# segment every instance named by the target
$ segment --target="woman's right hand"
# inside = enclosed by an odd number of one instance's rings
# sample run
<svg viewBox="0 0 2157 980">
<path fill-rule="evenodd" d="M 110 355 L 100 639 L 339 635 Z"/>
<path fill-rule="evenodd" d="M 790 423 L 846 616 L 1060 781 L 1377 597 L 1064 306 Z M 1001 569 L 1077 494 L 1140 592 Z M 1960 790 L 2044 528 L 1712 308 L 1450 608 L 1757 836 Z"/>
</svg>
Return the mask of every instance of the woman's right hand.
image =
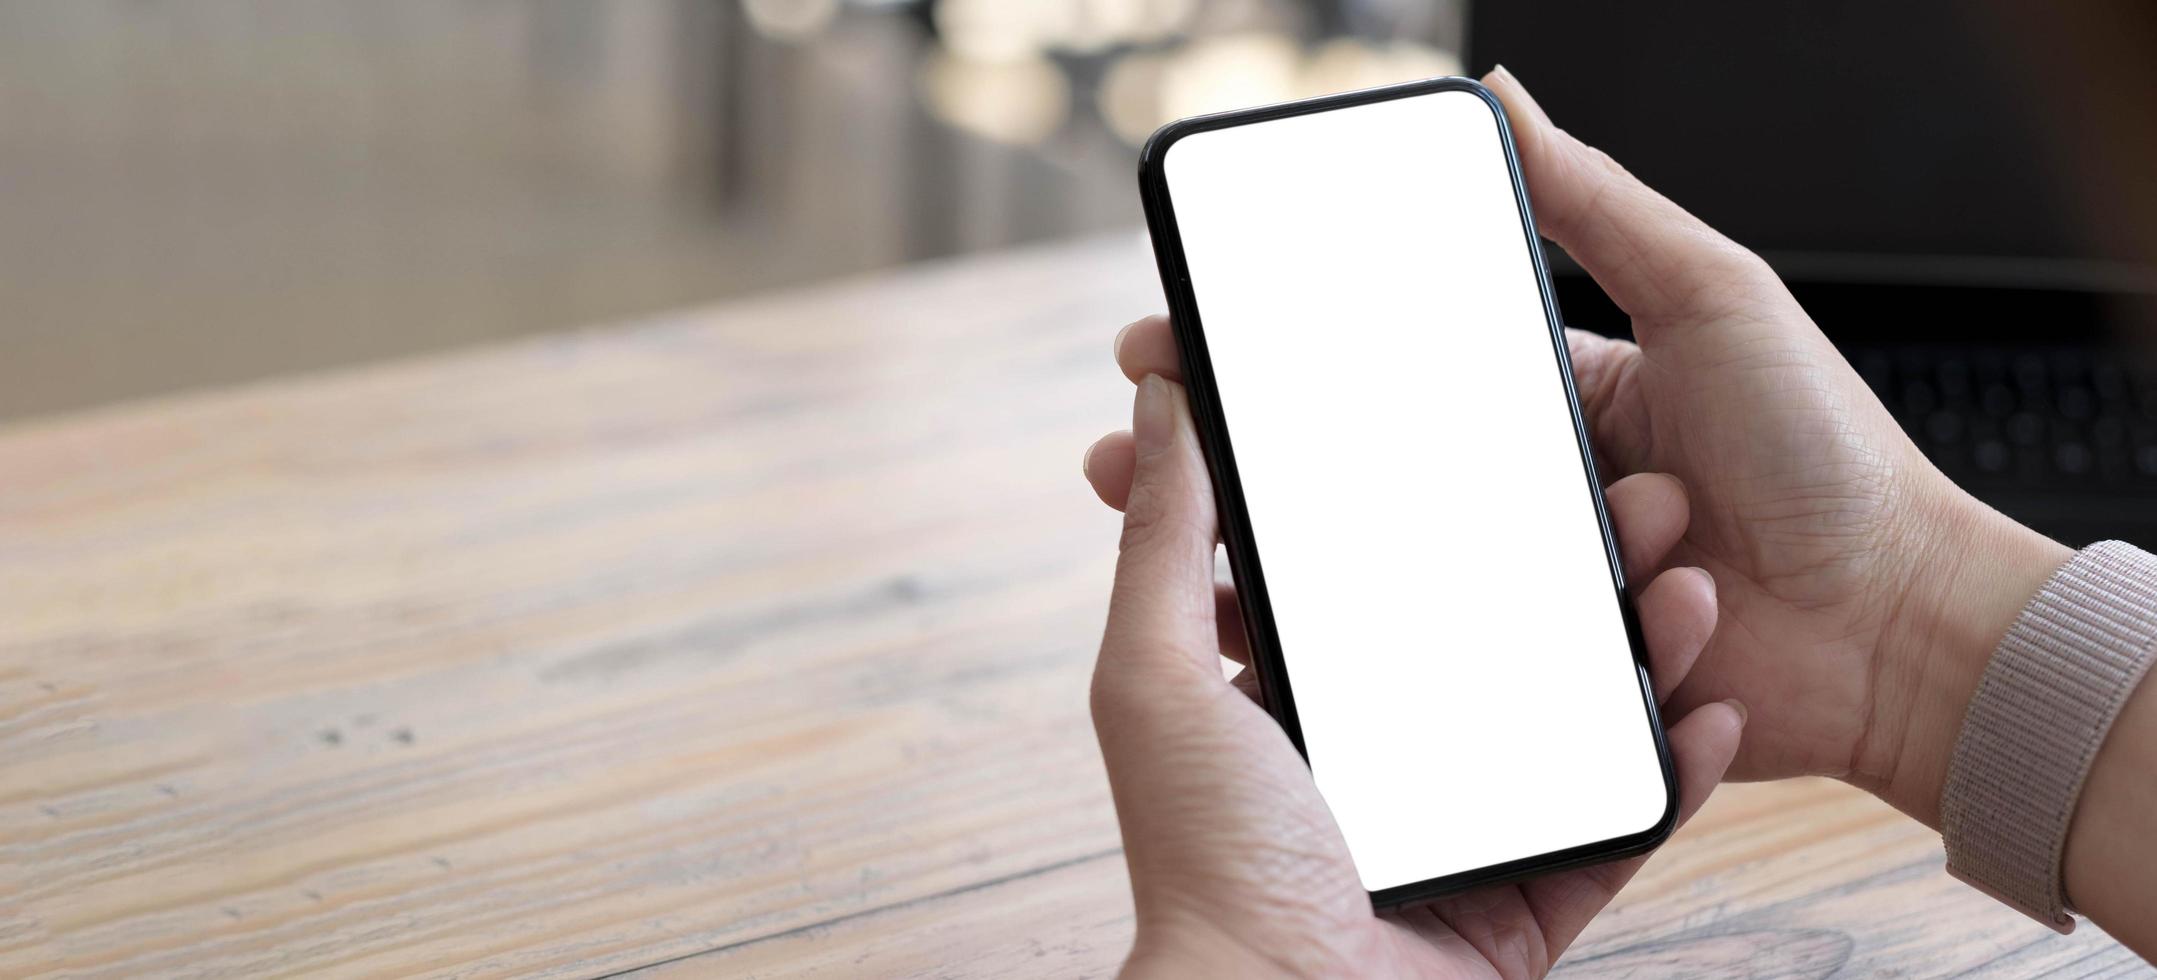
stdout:
<svg viewBox="0 0 2157 980">
<path fill-rule="evenodd" d="M 1718 583 L 1721 626 L 1672 703 L 1673 717 L 1709 702 L 1735 698 L 1751 709 L 1744 743 L 1729 773 L 1742 780 L 1819 773 L 1848 779 L 1936 827 L 1939 787 L 1961 718 L 1992 648 L 2027 599 L 2071 552 L 1975 501 L 1929 463 L 1764 262 L 1633 178 L 1612 160 L 1553 126 L 1519 82 L 1501 68 L 1483 79 L 1505 104 L 1541 232 L 1575 258 L 1632 318 L 1637 345 L 1574 331 L 1569 338 L 1577 386 L 1606 481 L 1638 473 L 1670 473 L 1690 495 L 1691 524 L 1667 563 L 1705 567 Z M 1117 354 L 1129 377 L 1175 373 L 1177 355 L 1164 320 L 1150 319 L 1126 331 Z M 1111 436 L 1094 447 L 1088 471 L 1105 500 L 1121 499 L 1116 480 L 1129 481 L 1128 441 Z"/>
<path fill-rule="evenodd" d="M 1753 709 L 1747 740 L 1730 772 L 1741 780 L 1813 773 L 1847 778 L 1933 825 L 1940 781 L 1967 703 L 1991 650 L 2028 598 L 2071 552 L 1982 505 L 1943 476 L 1920 452 L 1764 262 L 1636 180 L 1606 156 L 1555 128 L 1518 81 L 1501 68 L 1485 80 L 1506 105 L 1542 232 L 1567 250 L 1631 317 L 1638 346 L 1575 332 L 1570 346 L 1584 410 L 1610 480 L 1636 472 L 1671 472 L 1692 493 L 1692 524 L 1670 561 L 1706 567 L 1718 581 L 1722 627 L 1676 699 L 1675 710 L 1735 696 Z"/>
</svg>

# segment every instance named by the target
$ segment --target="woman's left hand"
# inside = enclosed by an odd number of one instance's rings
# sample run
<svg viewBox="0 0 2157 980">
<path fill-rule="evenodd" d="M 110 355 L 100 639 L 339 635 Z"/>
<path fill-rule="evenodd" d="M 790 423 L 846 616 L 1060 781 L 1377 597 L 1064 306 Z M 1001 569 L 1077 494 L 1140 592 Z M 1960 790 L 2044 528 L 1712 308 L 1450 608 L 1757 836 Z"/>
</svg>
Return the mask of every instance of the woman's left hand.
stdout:
<svg viewBox="0 0 2157 980">
<path fill-rule="evenodd" d="M 1376 916 L 1311 772 L 1277 723 L 1253 699 L 1248 670 L 1234 682 L 1224 679 L 1217 656 L 1247 657 L 1233 594 L 1214 584 L 1216 527 L 1213 498 L 1164 321 L 1144 320 L 1119 338 L 1118 358 L 1139 384 L 1132 432 L 1107 436 L 1087 453 L 1087 475 L 1100 497 L 1127 514 L 1109 618 L 1093 682 L 1092 709 L 1121 824 L 1136 906 L 1137 937 L 1126 975 L 1213 976 L 1261 973 L 1534 977 L 1542 974 L 1646 858 L 1595 866 L 1515 884 L 1481 888 L 1403 913 Z M 1713 631 L 1717 612 L 1714 581 L 1698 568 L 1675 568 L 1659 574 L 1636 598 L 1657 696 L 1662 699 L 1681 681 Z M 1685 488 L 1671 476 L 1638 473 L 1608 488 L 1608 502 L 1630 579 L 1646 581 L 1687 528 Z M 1735 702 L 1713 702 L 1695 709 L 1668 729 L 1684 820 L 1705 801 L 1736 753 L 1746 711 Z"/>
</svg>

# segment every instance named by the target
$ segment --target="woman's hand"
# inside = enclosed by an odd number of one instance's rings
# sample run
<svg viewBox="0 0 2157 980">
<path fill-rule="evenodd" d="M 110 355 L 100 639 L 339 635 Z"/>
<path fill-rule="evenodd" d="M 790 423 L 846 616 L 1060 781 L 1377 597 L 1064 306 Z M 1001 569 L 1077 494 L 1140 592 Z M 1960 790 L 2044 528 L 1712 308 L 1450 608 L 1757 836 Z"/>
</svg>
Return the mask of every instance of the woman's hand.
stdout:
<svg viewBox="0 0 2157 980">
<path fill-rule="evenodd" d="M 1571 339 L 1578 382 L 1598 453 L 1614 473 L 1672 472 L 1692 490 L 1693 521 L 1672 559 L 1706 567 L 1720 583 L 1723 628 L 1676 702 L 1681 706 L 1736 696 L 1756 709 L 1746 747 L 1732 768 L 1735 778 L 1773 778 L 1811 772 L 1849 779 L 1934 825 L 1939 787 L 1965 707 L 1987 655 L 2023 604 L 2070 552 L 1977 502 L 1930 464 L 1764 263 L 1634 179 L 1613 161 L 1554 127 L 1517 80 L 1500 69 L 1487 80 L 1508 108 L 1542 233 L 1566 249 L 1632 318 L 1638 346 L 1577 333 Z"/>
<path fill-rule="evenodd" d="M 1396 916 L 1375 916 L 1341 836 L 1302 759 L 1274 719 L 1249 697 L 1248 672 L 1234 684 L 1224 680 L 1216 653 L 1240 660 L 1247 655 L 1233 597 L 1216 591 L 1214 571 L 1216 528 L 1212 494 L 1184 394 L 1171 361 L 1139 383 L 1132 430 L 1092 453 L 1087 475 L 1126 516 L 1109 620 L 1093 684 L 1093 712 L 1120 818 L 1137 910 L 1138 934 L 1127 973 L 1184 976 L 1323 974 L 1539 977 L 1644 859 L 1591 867 L 1514 885 L 1486 887 Z M 1637 602 L 1659 698 L 1680 681 L 1716 627 L 1715 582 L 1697 569 L 1677 568 L 1654 577 Z M 1671 477 L 1643 473 L 1618 482 L 1606 495 L 1630 574 L 1659 566 L 1687 528 L 1686 491 Z M 1735 703 L 1711 703 L 1689 712 L 1667 732 L 1680 786 L 1680 820 L 1688 818 L 1706 798 L 1737 750 L 1746 712 Z M 1421 776 L 1444 780 L 1442 769 Z"/>
<path fill-rule="evenodd" d="M 1751 707 L 1747 737 L 1730 773 L 1741 780 L 1824 773 L 1858 783 L 1929 824 L 1937 825 L 1937 795 L 1963 711 L 1993 644 L 2068 550 L 2004 518 L 1954 486 L 1925 459 L 1765 264 L 1635 179 L 1612 160 L 1554 127 L 1518 82 L 1500 68 L 1484 81 L 1505 103 L 1541 232 L 1567 250 L 1631 316 L 1639 345 L 1571 332 L 1576 381 L 1605 476 L 1670 473 L 1690 491 L 1690 520 L 1668 561 L 1705 568 L 1719 586 L 1721 628 L 1673 702 L 1677 712 L 1733 697 Z M 1133 379 L 1176 371 L 1176 354 L 1165 320 L 1149 319 L 1129 327 L 1118 341 L 1118 361 Z M 1088 470 L 1098 493 L 1117 505 L 1132 467 L 1129 437 L 1114 433 L 1090 449 Z M 1620 524 L 1621 539 L 1642 531 Z"/>
</svg>

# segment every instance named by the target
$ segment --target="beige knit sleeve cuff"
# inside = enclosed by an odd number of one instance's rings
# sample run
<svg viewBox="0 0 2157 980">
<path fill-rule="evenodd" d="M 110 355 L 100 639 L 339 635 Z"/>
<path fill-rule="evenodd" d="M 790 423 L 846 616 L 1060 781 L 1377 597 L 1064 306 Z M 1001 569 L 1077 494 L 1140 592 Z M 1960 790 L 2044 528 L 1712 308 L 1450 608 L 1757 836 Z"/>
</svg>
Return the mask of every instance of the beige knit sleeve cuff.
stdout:
<svg viewBox="0 0 2157 980">
<path fill-rule="evenodd" d="M 2112 723 L 2157 654 L 2157 557 L 2123 542 L 2109 541 L 2087 547 L 2062 566 L 2030 601 L 1996 649 L 1971 702 L 1952 756 L 1940 803 L 1948 872 L 2063 933 L 2074 925 L 2063 891 L 2062 858 L 2068 830 L 2083 783 Z"/>
</svg>

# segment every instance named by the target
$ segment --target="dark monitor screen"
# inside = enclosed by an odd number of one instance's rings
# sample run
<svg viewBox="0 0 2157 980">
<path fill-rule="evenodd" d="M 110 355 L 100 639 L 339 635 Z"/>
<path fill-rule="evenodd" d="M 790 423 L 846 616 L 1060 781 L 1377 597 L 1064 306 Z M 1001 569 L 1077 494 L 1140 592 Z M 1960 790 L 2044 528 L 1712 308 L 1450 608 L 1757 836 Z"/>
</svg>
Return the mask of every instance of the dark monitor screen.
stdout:
<svg viewBox="0 0 2157 980">
<path fill-rule="evenodd" d="M 1559 125 L 1608 152 L 1633 172 L 1718 228 L 1766 256 L 1794 284 L 1963 287 L 2096 296 L 2157 293 L 2157 4 L 2146 0 L 2094 0 L 2057 4 L 1955 0 L 1616 3 L 1587 0 L 1482 0 L 1469 10 L 1468 55 L 1478 67 L 1502 63 L 1520 77 Z"/>
</svg>

